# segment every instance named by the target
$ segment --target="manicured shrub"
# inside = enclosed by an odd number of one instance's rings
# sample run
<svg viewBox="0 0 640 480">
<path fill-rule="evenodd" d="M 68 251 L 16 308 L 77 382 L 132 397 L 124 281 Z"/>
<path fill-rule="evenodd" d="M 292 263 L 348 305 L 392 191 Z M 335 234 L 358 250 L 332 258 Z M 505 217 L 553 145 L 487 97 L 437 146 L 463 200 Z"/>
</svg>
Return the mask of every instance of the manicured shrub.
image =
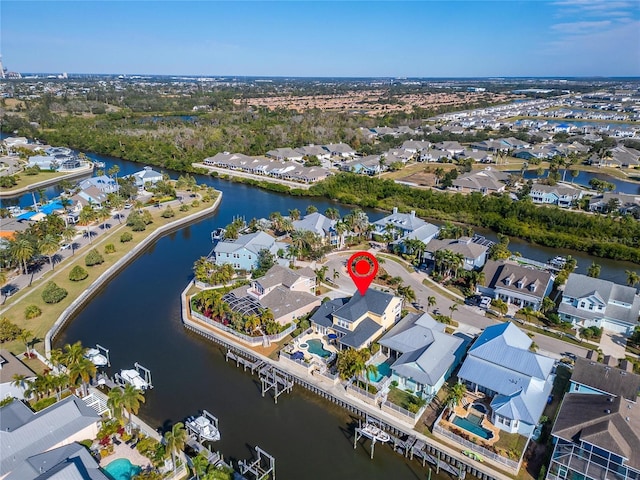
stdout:
<svg viewBox="0 0 640 480">
<path fill-rule="evenodd" d="M 77 265 L 70 271 L 69 276 L 69 280 L 74 281 L 81 281 L 87 278 L 89 274 L 88 273 L 84 268 L 79 265 Z"/>
<path fill-rule="evenodd" d="M 179 210 L 182 212 L 185 212 L 189 210 L 191 208 L 186 204 L 182 204 Z"/>
<path fill-rule="evenodd" d="M 85 258 L 85 263 L 88 267 L 101 264 L 105 261 L 102 255 L 95 249 L 94 249 L 89 252 Z"/>
<path fill-rule="evenodd" d="M 132 233 L 128 232 L 124 232 L 121 236 L 120 238 L 120 242 L 124 243 L 129 242 L 133 240 L 133 236 Z"/>
<path fill-rule="evenodd" d="M 0 343 L 2 343 L 15 340 L 21 333 L 22 329 L 17 325 L 9 321 L 9 319 L 3 316 L 0 320 Z"/>
<path fill-rule="evenodd" d="M 195 208 L 199 206 L 200 204 L 201 203 L 197 200 L 194 200 L 191 205 Z"/>
<path fill-rule="evenodd" d="M 126 224 L 134 231 L 144 231 L 146 228 L 146 223 L 142 216 L 137 212 L 132 212 L 129 216 Z"/>
<path fill-rule="evenodd" d="M 167 206 L 165 210 L 163 211 L 162 216 L 164 218 L 171 218 L 175 216 L 175 213 L 171 207 L 172 206 Z"/>
<path fill-rule="evenodd" d="M 27 320 L 39 317 L 42 313 L 41 309 L 36 305 L 30 305 L 25 308 L 25 319 L 28 319 Z"/>
<path fill-rule="evenodd" d="M 42 293 L 42 298 L 45 303 L 54 304 L 59 302 L 63 300 L 67 296 L 68 292 L 64 288 L 60 287 L 56 284 L 51 281 L 46 284 L 44 289 Z"/>
<path fill-rule="evenodd" d="M 110 243 L 110 244 L 105 245 L 105 246 L 104 250 L 105 254 L 109 254 L 117 252 L 114 245 Z"/>
</svg>

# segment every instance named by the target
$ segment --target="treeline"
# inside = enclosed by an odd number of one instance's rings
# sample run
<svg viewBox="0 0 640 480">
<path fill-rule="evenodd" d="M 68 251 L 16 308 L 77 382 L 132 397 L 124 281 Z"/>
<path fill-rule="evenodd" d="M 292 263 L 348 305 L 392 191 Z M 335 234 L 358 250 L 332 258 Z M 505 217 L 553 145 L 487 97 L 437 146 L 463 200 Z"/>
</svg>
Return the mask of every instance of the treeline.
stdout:
<svg viewBox="0 0 640 480">
<path fill-rule="evenodd" d="M 640 223 L 628 216 L 616 218 L 572 212 L 552 207 L 538 207 L 528 200 L 514 201 L 506 195 L 454 194 L 429 190 L 419 190 L 387 180 L 349 174 L 339 174 L 311 187 L 309 194 L 323 196 L 343 203 L 389 210 L 396 206 L 405 211 L 414 210 L 421 217 L 460 222 L 490 229 L 498 233 L 519 238 L 548 247 L 573 249 L 601 257 L 640 263 Z"/>
</svg>

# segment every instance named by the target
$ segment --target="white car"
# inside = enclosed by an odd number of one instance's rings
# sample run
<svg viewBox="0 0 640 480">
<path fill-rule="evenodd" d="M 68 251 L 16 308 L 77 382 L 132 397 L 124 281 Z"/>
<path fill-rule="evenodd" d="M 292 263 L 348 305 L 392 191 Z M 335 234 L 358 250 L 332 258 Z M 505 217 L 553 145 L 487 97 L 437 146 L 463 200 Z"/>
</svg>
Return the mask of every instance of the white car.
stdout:
<svg viewBox="0 0 640 480">
<path fill-rule="evenodd" d="M 60 250 L 66 250 L 71 248 L 71 244 L 69 243 L 63 243 L 61 246 Z"/>
<path fill-rule="evenodd" d="M 130 209 L 132 208 L 132 204 L 128 203 L 127 202 L 124 206 L 125 209 Z"/>
<path fill-rule="evenodd" d="M 480 307 L 483 308 L 487 308 L 490 306 L 492 298 L 488 297 L 485 296 L 481 298 Z"/>
</svg>

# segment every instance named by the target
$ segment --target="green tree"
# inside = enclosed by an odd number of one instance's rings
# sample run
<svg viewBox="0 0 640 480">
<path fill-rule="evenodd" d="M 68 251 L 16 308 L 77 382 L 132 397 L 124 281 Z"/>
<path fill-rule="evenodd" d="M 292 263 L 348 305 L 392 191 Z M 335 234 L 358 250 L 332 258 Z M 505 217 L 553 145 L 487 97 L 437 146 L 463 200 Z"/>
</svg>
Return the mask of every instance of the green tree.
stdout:
<svg viewBox="0 0 640 480">
<path fill-rule="evenodd" d="M 447 399 L 447 405 L 451 408 L 455 407 L 461 402 L 465 395 L 467 391 L 467 389 L 465 385 L 461 383 L 457 383 L 451 387 Z"/>
<path fill-rule="evenodd" d="M 453 320 L 453 313 L 458 310 L 458 305 L 455 303 L 454 303 L 449 306 L 450 314 L 450 319 Z"/>
<path fill-rule="evenodd" d="M 637 272 L 629 270 L 625 271 L 627 278 L 627 285 L 633 287 L 635 287 L 639 282 L 640 284 L 640 277 Z"/>
<path fill-rule="evenodd" d="M 542 301 L 540 309 L 542 313 L 546 314 L 552 311 L 556 308 L 556 304 L 555 303 L 550 297 L 546 296 L 545 296 Z"/>
<path fill-rule="evenodd" d="M 88 385 L 91 379 L 95 377 L 97 370 L 96 366 L 88 359 L 84 357 L 74 363 L 67 366 L 68 368 L 69 381 L 71 385 L 81 386 L 82 396 L 86 396 Z"/>
<path fill-rule="evenodd" d="M 51 234 L 47 234 L 39 243 L 38 248 L 41 254 L 45 255 L 48 257 L 51 264 L 51 269 L 54 270 L 54 256 L 60 247 L 59 240 Z"/>
<path fill-rule="evenodd" d="M 126 384 L 123 390 L 122 397 L 122 406 L 128 414 L 128 425 L 130 426 L 132 422 L 132 415 L 137 414 L 142 403 L 146 401 L 143 393 L 131 384 Z"/>
<path fill-rule="evenodd" d="M 596 262 L 592 262 L 592 263 L 588 268 L 587 272 L 587 276 L 595 278 L 598 278 L 600 274 L 601 270 L 601 266 L 600 265 L 595 263 Z"/>
<path fill-rule="evenodd" d="M 435 296 L 428 296 L 427 299 L 427 314 L 430 308 L 436 305 L 437 301 Z"/>
<path fill-rule="evenodd" d="M 17 238 L 16 240 L 10 243 L 9 249 L 11 258 L 20 265 L 22 265 L 22 270 L 23 274 L 27 275 L 27 262 L 31 260 L 35 254 L 36 250 L 33 245 L 28 239 L 24 238 Z"/>
<path fill-rule="evenodd" d="M 173 425 L 170 431 L 165 432 L 164 438 L 167 451 L 170 453 L 175 471 L 177 467 L 175 457 L 177 453 L 183 450 L 187 439 L 187 434 L 183 423 L 179 422 Z"/>
<path fill-rule="evenodd" d="M 120 424 L 123 420 L 124 404 L 124 393 L 122 387 L 113 387 L 109 392 L 107 402 L 107 406 L 110 410 L 113 418 L 115 418 Z"/>
</svg>

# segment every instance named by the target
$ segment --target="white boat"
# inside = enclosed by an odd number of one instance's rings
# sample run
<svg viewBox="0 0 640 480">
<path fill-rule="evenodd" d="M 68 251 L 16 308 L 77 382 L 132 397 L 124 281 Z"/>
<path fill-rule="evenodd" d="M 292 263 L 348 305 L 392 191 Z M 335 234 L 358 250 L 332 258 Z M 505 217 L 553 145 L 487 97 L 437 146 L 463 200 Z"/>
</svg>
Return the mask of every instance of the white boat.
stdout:
<svg viewBox="0 0 640 480">
<path fill-rule="evenodd" d="M 93 163 L 96 168 L 104 169 L 106 165 L 105 162 L 101 161 L 93 160 Z"/>
<path fill-rule="evenodd" d="M 563 268 L 565 265 L 567 261 L 566 257 L 561 256 L 557 256 L 547 262 L 551 265 L 557 268 Z"/>
<path fill-rule="evenodd" d="M 390 435 L 382 430 L 378 427 L 372 424 L 368 423 L 360 430 L 364 433 L 377 441 L 382 442 L 388 442 L 390 439 Z"/>
<path fill-rule="evenodd" d="M 186 422 L 187 427 L 195 433 L 199 437 L 205 440 L 210 441 L 219 441 L 221 437 L 220 433 L 218 429 L 211 420 L 203 415 L 197 417 Z"/>
<path fill-rule="evenodd" d="M 124 382 L 128 383 L 132 385 L 139 390 L 145 390 L 149 387 L 149 383 L 144 379 L 142 377 L 138 371 L 134 369 L 124 369 L 120 371 L 120 376 Z"/>
<path fill-rule="evenodd" d="M 108 365 L 108 360 L 106 356 L 101 353 L 97 348 L 91 348 L 86 351 L 84 356 L 88 359 L 95 365 L 100 367 Z"/>
</svg>

